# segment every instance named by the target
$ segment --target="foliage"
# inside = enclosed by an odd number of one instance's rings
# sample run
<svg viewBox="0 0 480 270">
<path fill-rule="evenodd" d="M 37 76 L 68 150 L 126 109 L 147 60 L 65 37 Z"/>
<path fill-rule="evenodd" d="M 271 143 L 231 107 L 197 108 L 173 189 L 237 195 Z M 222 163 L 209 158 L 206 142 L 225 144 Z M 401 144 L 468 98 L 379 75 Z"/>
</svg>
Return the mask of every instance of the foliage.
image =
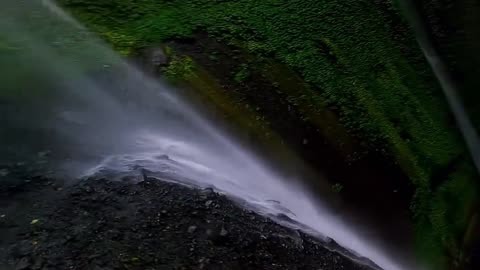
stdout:
<svg viewBox="0 0 480 270">
<path fill-rule="evenodd" d="M 248 79 L 249 75 L 250 77 L 250 72 L 247 64 L 242 64 L 238 71 L 236 73 L 234 77 L 234 81 L 238 83 L 241 83 Z"/>
<path fill-rule="evenodd" d="M 167 67 L 163 70 L 166 77 L 170 79 L 175 81 L 182 80 L 187 80 L 195 74 L 195 68 L 193 60 L 190 57 L 186 56 L 174 56 Z"/>
<path fill-rule="evenodd" d="M 465 149 L 459 134 L 451 127 L 449 111 L 439 87 L 410 30 L 391 1 L 371 0 L 346 1 L 340 0 L 240 0 L 236 1 L 220 0 L 135 0 L 60 0 L 75 15 L 108 40 L 116 48 L 126 53 L 141 47 L 175 38 L 189 37 L 196 31 L 202 31 L 224 43 L 239 45 L 258 58 L 274 57 L 300 73 L 304 79 L 315 90 L 308 93 L 309 106 L 320 106 L 319 100 L 339 109 L 343 124 L 351 133 L 361 137 L 367 143 L 369 150 L 383 152 L 407 173 L 417 189 L 412 206 L 417 222 L 421 249 L 431 253 L 429 257 L 441 258 L 452 250 L 458 253 L 460 236 L 467 225 L 468 213 L 460 210 L 472 202 L 471 192 L 475 175 L 467 161 L 443 177 L 443 182 L 437 187 L 431 183 L 436 171 L 448 166 L 455 157 L 464 155 Z M 165 71 L 168 76 L 180 78 L 192 75 L 192 62 L 187 58 L 176 57 Z M 242 68 L 234 75 L 234 80 L 241 82 L 248 77 L 248 69 Z"/>
</svg>

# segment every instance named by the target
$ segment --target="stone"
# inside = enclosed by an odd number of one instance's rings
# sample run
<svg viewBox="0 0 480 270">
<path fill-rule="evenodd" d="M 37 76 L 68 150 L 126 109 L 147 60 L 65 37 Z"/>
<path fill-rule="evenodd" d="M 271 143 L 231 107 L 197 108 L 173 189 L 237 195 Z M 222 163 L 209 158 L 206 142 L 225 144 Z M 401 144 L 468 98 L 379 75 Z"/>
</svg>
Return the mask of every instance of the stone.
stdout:
<svg viewBox="0 0 480 270">
<path fill-rule="evenodd" d="M 190 234 L 195 232 L 197 228 L 198 227 L 193 225 L 188 228 L 188 233 L 190 233 Z"/>
<path fill-rule="evenodd" d="M 48 156 L 51 152 L 49 150 L 45 150 L 47 151 L 44 151 L 37 153 L 37 156 L 40 158 L 44 158 Z"/>
<path fill-rule="evenodd" d="M 6 169 L 1 169 L 0 172 L 0 177 L 4 177 L 9 175 L 9 171 Z"/>
<path fill-rule="evenodd" d="M 163 66 L 167 64 L 168 64 L 168 58 L 164 52 L 162 48 L 154 48 L 156 49 L 152 49 L 150 53 L 150 60 L 153 66 L 156 67 Z"/>
<path fill-rule="evenodd" d="M 228 231 L 224 228 L 222 228 L 220 232 L 220 236 L 225 237 L 228 235 Z"/>
<path fill-rule="evenodd" d="M 206 207 L 210 207 L 210 205 L 214 202 L 212 200 L 208 200 L 205 204 Z"/>
<path fill-rule="evenodd" d="M 16 263 L 15 270 L 24 270 L 30 268 L 31 262 L 30 264 L 30 260 L 26 257 L 22 258 L 17 264 Z"/>
</svg>

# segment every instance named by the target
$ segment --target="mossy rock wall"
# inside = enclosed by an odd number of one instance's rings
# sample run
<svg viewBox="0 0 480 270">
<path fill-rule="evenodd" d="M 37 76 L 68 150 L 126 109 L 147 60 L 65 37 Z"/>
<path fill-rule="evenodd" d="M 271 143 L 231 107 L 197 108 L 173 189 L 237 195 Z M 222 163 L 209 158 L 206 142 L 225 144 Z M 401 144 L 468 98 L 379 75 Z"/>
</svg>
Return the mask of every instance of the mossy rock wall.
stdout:
<svg viewBox="0 0 480 270">
<path fill-rule="evenodd" d="M 472 117 L 474 123 L 478 131 L 480 126 L 480 110 L 476 103 L 480 97 L 478 90 L 480 86 L 480 81 L 476 78 L 480 72 L 480 31 L 480 2 L 473 0 L 459 0 L 455 1 L 441 0 L 422 0 L 414 2 L 423 19 L 423 23 L 430 36 L 430 39 L 449 68 L 450 73 L 454 78 L 467 109 Z"/>
</svg>

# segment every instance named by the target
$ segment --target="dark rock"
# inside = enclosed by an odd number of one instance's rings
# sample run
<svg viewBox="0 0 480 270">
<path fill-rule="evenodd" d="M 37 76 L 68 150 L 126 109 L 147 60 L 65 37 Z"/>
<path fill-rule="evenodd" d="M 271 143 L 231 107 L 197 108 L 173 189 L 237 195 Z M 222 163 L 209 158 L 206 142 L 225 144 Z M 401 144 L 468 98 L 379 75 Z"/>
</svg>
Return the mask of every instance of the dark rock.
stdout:
<svg viewBox="0 0 480 270">
<path fill-rule="evenodd" d="M 169 60 L 167 56 L 164 52 L 162 48 L 154 48 L 156 49 L 152 49 L 150 53 L 151 61 L 152 65 L 156 67 L 163 66 L 167 64 L 168 64 Z"/>
<path fill-rule="evenodd" d="M 197 226 L 190 226 L 188 229 L 188 233 L 190 233 L 190 234 L 195 232 L 197 230 Z"/>
<path fill-rule="evenodd" d="M 226 237 L 228 235 L 228 231 L 224 228 L 222 228 L 220 232 L 220 236 L 222 237 Z"/>
<path fill-rule="evenodd" d="M 34 270 L 37 270 L 42 269 L 44 262 L 42 258 L 39 257 L 34 259 L 34 262 L 31 268 Z"/>
<path fill-rule="evenodd" d="M 253 269 L 319 269 L 370 270 L 375 268 L 360 264 L 326 248 L 324 242 L 284 227 L 267 218 L 241 208 L 225 197 L 209 190 L 197 190 L 174 184 L 149 179 L 149 184 L 120 181 L 116 182 L 103 179 L 88 179 L 76 185 L 65 187 L 63 191 L 54 191 L 50 188 L 44 188 L 54 194 L 63 193 L 62 197 L 47 203 L 40 203 L 35 216 L 43 221 L 35 225 L 35 232 L 27 221 L 22 233 L 18 233 L 8 255 L 9 259 L 19 269 L 76 269 L 80 270 L 95 269 L 99 270 L 122 269 Z M 49 199 L 50 193 L 46 193 L 45 200 Z M 371 262 L 358 258 L 366 264 Z"/>
<path fill-rule="evenodd" d="M 9 173 L 10 173 L 8 169 L 0 169 L 0 177 L 4 177 L 9 175 Z"/>
<path fill-rule="evenodd" d="M 207 208 L 211 206 L 213 202 L 212 200 L 207 200 L 209 201 L 205 202 L 205 205 Z"/>
<path fill-rule="evenodd" d="M 12 255 L 16 257 L 20 257 L 27 256 L 32 250 L 32 246 L 31 241 L 25 240 L 20 240 L 16 245 L 11 248 Z"/>
<path fill-rule="evenodd" d="M 30 259 L 27 257 L 23 257 L 25 258 L 20 259 L 20 261 L 18 261 L 15 267 L 15 270 L 23 270 L 27 269 L 31 266 Z"/>
</svg>

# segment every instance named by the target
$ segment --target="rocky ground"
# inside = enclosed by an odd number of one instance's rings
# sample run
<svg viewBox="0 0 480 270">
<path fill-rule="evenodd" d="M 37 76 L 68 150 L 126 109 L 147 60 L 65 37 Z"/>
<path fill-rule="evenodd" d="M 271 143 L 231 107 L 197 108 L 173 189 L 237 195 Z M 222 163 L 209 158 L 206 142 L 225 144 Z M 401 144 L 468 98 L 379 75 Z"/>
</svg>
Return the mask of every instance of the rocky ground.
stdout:
<svg viewBox="0 0 480 270">
<path fill-rule="evenodd" d="M 284 227 L 267 218 L 240 207 L 224 196 L 210 189 L 198 190 L 144 176 L 139 178 L 128 177 L 121 181 L 112 181 L 104 178 L 84 180 L 74 184 L 67 184 L 42 177 L 28 178 L 20 183 L 0 181 L 0 269 L 92 269 L 96 270 L 117 269 L 319 269 L 325 270 L 342 269 L 378 269 L 366 259 L 353 260 L 326 247 L 336 245 L 333 241 L 318 240 L 301 232 Z"/>
</svg>

